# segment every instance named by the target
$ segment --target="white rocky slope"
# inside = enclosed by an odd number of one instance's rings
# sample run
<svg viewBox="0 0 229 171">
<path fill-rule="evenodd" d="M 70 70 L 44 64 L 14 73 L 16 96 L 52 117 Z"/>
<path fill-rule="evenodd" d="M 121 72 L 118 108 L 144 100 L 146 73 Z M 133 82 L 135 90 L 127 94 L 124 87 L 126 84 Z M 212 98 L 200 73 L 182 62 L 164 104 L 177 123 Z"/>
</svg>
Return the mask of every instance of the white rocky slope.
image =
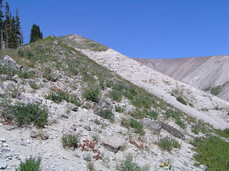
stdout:
<svg viewBox="0 0 229 171">
<path fill-rule="evenodd" d="M 56 70 L 54 73 L 60 75 L 59 79 L 55 81 L 49 81 L 41 76 L 34 79 L 22 79 L 15 75 L 9 80 L 4 80 L 0 85 L 0 91 L 2 95 L 7 94 L 16 89 L 20 92 L 17 97 L 12 98 L 13 103 L 19 102 L 27 104 L 32 103 L 45 106 L 49 112 L 48 124 L 42 129 L 38 129 L 34 125 L 19 127 L 15 124 L 10 122 L 6 122 L 0 116 L 0 170 L 13 171 L 19 166 L 20 162 L 31 156 L 34 157 L 41 157 L 41 171 L 88 171 L 88 160 L 93 163 L 95 171 L 112 171 L 119 170 L 121 164 L 130 153 L 133 156 L 136 163 L 141 166 L 145 165 L 149 166 L 149 171 L 158 170 L 168 170 L 170 166 L 175 171 L 181 171 L 185 170 L 190 171 L 200 171 L 205 169 L 205 166 L 198 167 L 194 166 L 195 160 L 193 159 L 194 151 L 192 151 L 193 146 L 188 143 L 197 135 L 191 132 L 190 127 L 182 131 L 185 135 L 185 140 L 174 137 L 166 131 L 160 128 L 160 134 L 153 134 L 152 131 L 145 129 L 146 134 L 142 137 L 134 133 L 132 129 L 121 126 L 120 121 L 122 117 L 126 117 L 126 114 L 113 111 L 115 115 L 115 122 L 113 123 L 95 114 L 93 108 L 87 109 L 83 106 L 77 107 L 71 103 L 64 101 L 58 104 L 45 98 L 50 93 L 53 88 L 56 88 L 79 95 L 80 85 L 81 82 L 78 76 L 69 77 L 64 75 L 61 71 Z M 79 139 L 79 143 L 84 144 L 87 140 L 91 142 L 97 142 L 94 149 L 100 151 L 94 153 L 90 147 L 88 151 L 81 148 L 63 148 L 61 141 L 62 136 L 69 133 L 76 135 Z M 181 149 L 174 149 L 170 152 L 164 151 L 159 148 L 157 144 L 160 138 L 169 136 L 175 138 L 181 145 Z M 125 148 L 116 152 L 109 150 L 102 145 L 104 143 L 116 148 L 122 146 Z M 127 109 L 131 107 L 128 101 L 124 99 L 121 102 L 124 108 Z M 31 82 L 35 82 L 40 88 L 35 90 L 29 86 Z M 169 124 L 177 128 L 179 127 L 172 120 L 168 120 Z M 0 96 L 0 102 L 4 102 L 4 96 Z M 113 106 L 118 105 L 118 102 L 111 102 Z M 101 159 L 94 159 L 98 153 Z M 168 166 L 160 166 L 164 163 L 168 163 Z M 73 84 L 77 85 L 77 88 L 70 86 Z M 37 67 L 39 73 L 41 68 Z"/>
<path fill-rule="evenodd" d="M 80 36 L 76 35 L 71 35 L 64 38 L 66 44 L 70 46 L 79 50 L 87 56 L 101 65 L 106 67 L 115 72 L 122 77 L 156 95 L 186 113 L 199 119 L 201 119 L 217 128 L 224 129 L 229 127 L 229 103 L 214 96 L 204 92 L 186 84 L 164 75 L 128 57 L 111 49 L 107 49 L 106 51 L 94 51 L 86 49 L 80 49 L 75 47 L 71 42 L 79 43 L 84 44 L 86 39 Z M 173 95 L 175 94 L 177 96 L 181 96 L 191 105 L 184 105 L 177 101 Z"/>
<path fill-rule="evenodd" d="M 133 59 L 156 70 L 164 74 L 195 87 L 199 89 L 207 91 L 225 100 L 229 101 L 229 55 L 224 55 L 222 56 L 211 56 L 205 57 L 185 58 L 163 59 L 144 59 L 138 58 Z"/>
</svg>

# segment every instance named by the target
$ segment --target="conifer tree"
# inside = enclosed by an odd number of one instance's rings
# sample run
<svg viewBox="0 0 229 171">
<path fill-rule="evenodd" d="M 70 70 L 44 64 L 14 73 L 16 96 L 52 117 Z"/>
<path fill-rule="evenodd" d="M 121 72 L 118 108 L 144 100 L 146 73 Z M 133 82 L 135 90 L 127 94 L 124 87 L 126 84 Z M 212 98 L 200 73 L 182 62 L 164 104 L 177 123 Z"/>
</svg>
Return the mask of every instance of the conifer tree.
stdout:
<svg viewBox="0 0 229 171">
<path fill-rule="evenodd" d="M 17 40 L 19 45 L 22 45 L 23 43 L 23 36 L 21 27 L 20 18 L 18 12 L 18 10 L 16 10 L 15 25 L 15 31 L 17 35 Z"/>
<path fill-rule="evenodd" d="M 32 43 L 38 40 L 43 38 L 43 35 L 41 31 L 40 32 L 40 27 L 38 25 L 34 24 L 33 25 L 31 30 L 30 39 L 30 43 Z"/>
<path fill-rule="evenodd" d="M 4 48 L 3 39 L 3 19 L 4 15 L 3 17 L 2 4 L 2 0 L 0 0 L 0 49 L 3 49 Z"/>
<path fill-rule="evenodd" d="M 11 15 L 9 3 L 7 1 L 4 7 L 2 4 L 3 4 L 3 0 L 0 0 L 0 49 L 9 48 L 16 48 L 23 43 L 23 39 L 22 32 L 20 24 L 20 19 L 18 13 L 18 11 L 16 11 L 16 15 L 15 17 Z"/>
</svg>

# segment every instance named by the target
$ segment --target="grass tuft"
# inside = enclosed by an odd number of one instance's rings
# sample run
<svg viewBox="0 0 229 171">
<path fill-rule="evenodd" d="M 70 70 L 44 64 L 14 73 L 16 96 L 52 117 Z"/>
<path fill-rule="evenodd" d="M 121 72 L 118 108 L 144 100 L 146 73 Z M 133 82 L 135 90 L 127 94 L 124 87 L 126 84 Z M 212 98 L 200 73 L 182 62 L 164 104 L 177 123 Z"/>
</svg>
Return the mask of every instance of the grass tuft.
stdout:
<svg viewBox="0 0 229 171">
<path fill-rule="evenodd" d="M 174 148 L 180 148 L 181 146 L 181 144 L 179 142 L 172 138 L 166 137 L 164 138 L 162 138 L 160 139 L 158 144 L 159 146 L 160 147 L 164 150 L 170 152 L 172 152 L 170 151 Z"/>
<path fill-rule="evenodd" d="M 149 169 L 150 168 L 146 167 L 141 168 L 137 163 L 133 162 L 133 158 L 130 154 L 129 156 L 127 156 L 125 160 L 122 162 L 121 166 L 120 171 L 148 171 Z"/>
<path fill-rule="evenodd" d="M 100 88 L 98 87 L 88 87 L 90 88 L 86 88 L 83 93 L 83 97 L 87 100 L 89 100 L 95 102 L 99 102 L 100 97 L 101 93 Z"/>
<path fill-rule="evenodd" d="M 78 147 L 78 143 L 79 141 L 77 136 L 76 135 L 68 134 L 64 134 L 61 139 L 62 144 L 64 148 L 67 147 L 72 147 L 77 148 Z"/>
<path fill-rule="evenodd" d="M 16 170 L 17 171 L 40 171 L 40 166 L 41 158 L 35 158 L 29 157 L 31 158 L 27 159 L 23 162 L 21 162 L 19 166 Z"/>
</svg>

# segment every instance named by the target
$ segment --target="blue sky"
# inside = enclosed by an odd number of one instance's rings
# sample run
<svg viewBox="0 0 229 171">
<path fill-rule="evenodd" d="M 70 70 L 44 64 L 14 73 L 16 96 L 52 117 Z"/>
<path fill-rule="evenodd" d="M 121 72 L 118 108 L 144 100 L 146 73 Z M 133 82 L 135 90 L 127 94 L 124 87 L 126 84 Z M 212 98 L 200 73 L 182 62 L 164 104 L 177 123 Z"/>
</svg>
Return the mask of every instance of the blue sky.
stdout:
<svg viewBox="0 0 229 171">
<path fill-rule="evenodd" d="M 194 57 L 216 55 L 229 55 L 229 13 L 228 15 L 229 0 L 8 0 L 13 14 L 16 7 L 18 8 L 21 19 L 23 32 L 26 44 L 29 40 L 29 36 L 32 24 L 34 23 L 40 26 L 42 32 L 45 37 L 52 34 L 58 36 L 73 34 L 78 34 L 101 43 L 118 51 L 130 57 L 149 58 L 167 58 L 190 57 Z"/>
</svg>

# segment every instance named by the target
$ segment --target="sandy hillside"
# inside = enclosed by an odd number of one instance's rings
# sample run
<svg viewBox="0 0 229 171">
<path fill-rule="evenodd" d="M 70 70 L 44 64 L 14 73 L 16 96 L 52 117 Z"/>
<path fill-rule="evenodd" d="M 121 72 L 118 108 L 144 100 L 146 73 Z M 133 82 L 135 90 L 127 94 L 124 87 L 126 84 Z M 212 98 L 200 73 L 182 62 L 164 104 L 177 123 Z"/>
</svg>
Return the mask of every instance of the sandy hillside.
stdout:
<svg viewBox="0 0 229 171">
<path fill-rule="evenodd" d="M 178 80 L 188 84 L 202 90 L 206 91 L 223 99 L 229 101 L 229 90 L 229 58 L 228 54 L 223 56 L 211 56 L 205 57 L 185 58 L 163 59 L 143 59 L 139 58 L 135 60 L 153 69 L 165 74 Z"/>
</svg>

